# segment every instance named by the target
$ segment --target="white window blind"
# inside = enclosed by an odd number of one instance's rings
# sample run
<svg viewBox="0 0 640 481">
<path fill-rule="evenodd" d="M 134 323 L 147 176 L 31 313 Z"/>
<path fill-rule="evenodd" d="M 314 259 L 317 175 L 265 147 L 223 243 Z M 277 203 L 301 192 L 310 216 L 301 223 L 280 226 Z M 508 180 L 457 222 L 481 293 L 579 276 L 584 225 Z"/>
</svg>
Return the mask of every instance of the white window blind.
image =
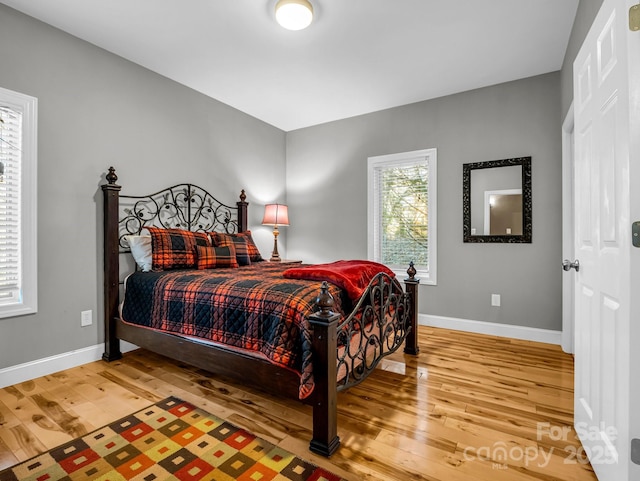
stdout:
<svg viewBox="0 0 640 481">
<path fill-rule="evenodd" d="M 37 220 L 36 216 L 37 196 L 37 99 L 23 94 L 0 88 L 0 318 L 33 313 L 37 312 Z"/>
<path fill-rule="evenodd" d="M 369 258 L 382 263 L 400 273 L 404 273 L 410 262 L 414 262 L 416 268 L 425 283 L 435 284 L 436 276 L 436 238 L 435 234 L 436 212 L 436 149 L 427 150 L 373 157 L 368 159 L 369 175 Z"/>
<path fill-rule="evenodd" d="M 0 252 L 0 306 L 4 304 L 19 302 L 21 293 L 21 233 L 20 229 L 21 209 L 21 182 L 20 175 L 22 144 L 22 113 L 5 106 L 0 106 Z"/>
<path fill-rule="evenodd" d="M 428 242 L 427 238 L 428 220 L 428 165 L 425 159 L 408 165 L 384 166 L 375 167 L 374 172 L 379 209 L 378 216 L 381 239 L 378 256 L 382 263 L 395 266 L 408 265 L 409 261 L 413 261 L 417 265 L 428 265 Z"/>
</svg>

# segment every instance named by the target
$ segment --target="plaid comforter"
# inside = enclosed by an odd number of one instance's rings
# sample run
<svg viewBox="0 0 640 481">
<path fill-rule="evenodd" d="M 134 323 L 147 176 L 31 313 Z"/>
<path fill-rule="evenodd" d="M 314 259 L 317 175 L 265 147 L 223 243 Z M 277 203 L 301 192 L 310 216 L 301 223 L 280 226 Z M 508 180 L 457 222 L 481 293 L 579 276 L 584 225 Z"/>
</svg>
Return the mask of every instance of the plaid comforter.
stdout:
<svg viewBox="0 0 640 481">
<path fill-rule="evenodd" d="M 287 266 L 268 263 L 257 263 L 250 266 L 233 269 L 177 270 L 158 272 L 137 272 L 128 277 L 124 302 L 122 308 L 122 319 L 127 323 L 207 340 L 262 357 L 273 363 L 298 372 L 301 377 L 299 395 L 302 400 L 310 395 L 314 388 L 310 329 L 307 317 L 314 309 L 314 302 L 319 292 L 320 281 L 286 279 L 281 275 Z M 336 302 L 334 311 L 342 313 L 342 291 L 330 284 L 330 290 Z"/>
</svg>

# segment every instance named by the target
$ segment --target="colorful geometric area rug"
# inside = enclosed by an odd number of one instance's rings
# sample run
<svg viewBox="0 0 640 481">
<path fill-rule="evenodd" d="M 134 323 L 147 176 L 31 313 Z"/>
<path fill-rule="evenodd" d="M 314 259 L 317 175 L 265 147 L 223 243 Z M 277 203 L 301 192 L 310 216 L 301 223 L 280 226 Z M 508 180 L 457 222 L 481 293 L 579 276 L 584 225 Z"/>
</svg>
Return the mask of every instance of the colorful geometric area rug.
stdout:
<svg viewBox="0 0 640 481">
<path fill-rule="evenodd" d="M 310 463 L 209 413 L 175 397 L 170 397 L 84 436 L 0 472 L 0 481 L 66 481 L 77 480 L 110 481 L 134 480 L 138 481 L 191 480 L 245 480 L 249 481 L 286 480 L 341 481 L 340 477 Z"/>
</svg>

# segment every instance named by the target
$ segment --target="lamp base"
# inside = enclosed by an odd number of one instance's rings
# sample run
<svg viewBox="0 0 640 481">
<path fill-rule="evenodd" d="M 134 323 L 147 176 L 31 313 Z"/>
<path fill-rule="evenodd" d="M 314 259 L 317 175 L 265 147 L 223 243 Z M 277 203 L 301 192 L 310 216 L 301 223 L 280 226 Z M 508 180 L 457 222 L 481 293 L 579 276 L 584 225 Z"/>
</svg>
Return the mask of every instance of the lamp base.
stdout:
<svg viewBox="0 0 640 481">
<path fill-rule="evenodd" d="M 276 225 L 273 232 L 274 238 L 274 245 L 272 254 L 270 260 L 270 262 L 281 262 L 281 259 L 278 250 L 277 240 L 279 233 L 277 225 Z"/>
</svg>

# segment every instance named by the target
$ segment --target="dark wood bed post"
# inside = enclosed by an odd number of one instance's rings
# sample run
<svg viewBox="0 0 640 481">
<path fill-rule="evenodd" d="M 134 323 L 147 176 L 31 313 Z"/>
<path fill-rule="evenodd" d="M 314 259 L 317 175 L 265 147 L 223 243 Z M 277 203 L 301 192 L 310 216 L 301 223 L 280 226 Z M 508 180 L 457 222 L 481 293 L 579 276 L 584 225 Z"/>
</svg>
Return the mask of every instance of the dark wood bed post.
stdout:
<svg viewBox="0 0 640 481">
<path fill-rule="evenodd" d="M 108 183 L 101 186 L 103 191 L 104 225 L 104 309 L 105 335 L 105 351 L 102 357 L 105 361 L 110 362 L 121 358 L 120 343 L 115 331 L 116 327 L 115 320 L 118 314 L 119 264 L 118 211 L 120 186 L 116 184 L 117 178 L 114 167 L 110 167 L 106 177 Z"/>
<path fill-rule="evenodd" d="M 410 300 L 411 310 L 409 319 L 410 321 L 410 330 L 405 340 L 405 345 L 404 352 L 408 354 L 415 355 L 419 354 L 418 335 L 418 287 L 420 282 L 420 278 L 415 278 L 416 270 L 413 262 L 411 262 L 407 273 L 409 277 L 404 280 L 406 292 L 410 295 L 411 301 Z"/>
<path fill-rule="evenodd" d="M 246 196 L 244 188 L 240 194 L 240 201 L 236 202 L 238 210 L 237 220 L 238 222 L 238 232 L 244 232 L 248 230 L 248 222 L 247 215 L 248 205 L 249 205 L 246 201 Z"/>
<path fill-rule="evenodd" d="M 337 385 L 335 381 L 337 377 L 336 353 L 337 349 L 337 324 L 341 316 L 332 311 L 334 304 L 334 299 L 328 291 L 328 285 L 326 281 L 321 285 L 321 292 L 316 300 L 316 305 L 321 309 L 308 318 L 313 329 L 312 333 L 313 355 L 313 368 L 315 385 L 313 395 L 313 435 L 310 445 L 310 451 L 328 457 L 336 451 L 340 445 L 340 441 L 337 435 Z"/>
</svg>

